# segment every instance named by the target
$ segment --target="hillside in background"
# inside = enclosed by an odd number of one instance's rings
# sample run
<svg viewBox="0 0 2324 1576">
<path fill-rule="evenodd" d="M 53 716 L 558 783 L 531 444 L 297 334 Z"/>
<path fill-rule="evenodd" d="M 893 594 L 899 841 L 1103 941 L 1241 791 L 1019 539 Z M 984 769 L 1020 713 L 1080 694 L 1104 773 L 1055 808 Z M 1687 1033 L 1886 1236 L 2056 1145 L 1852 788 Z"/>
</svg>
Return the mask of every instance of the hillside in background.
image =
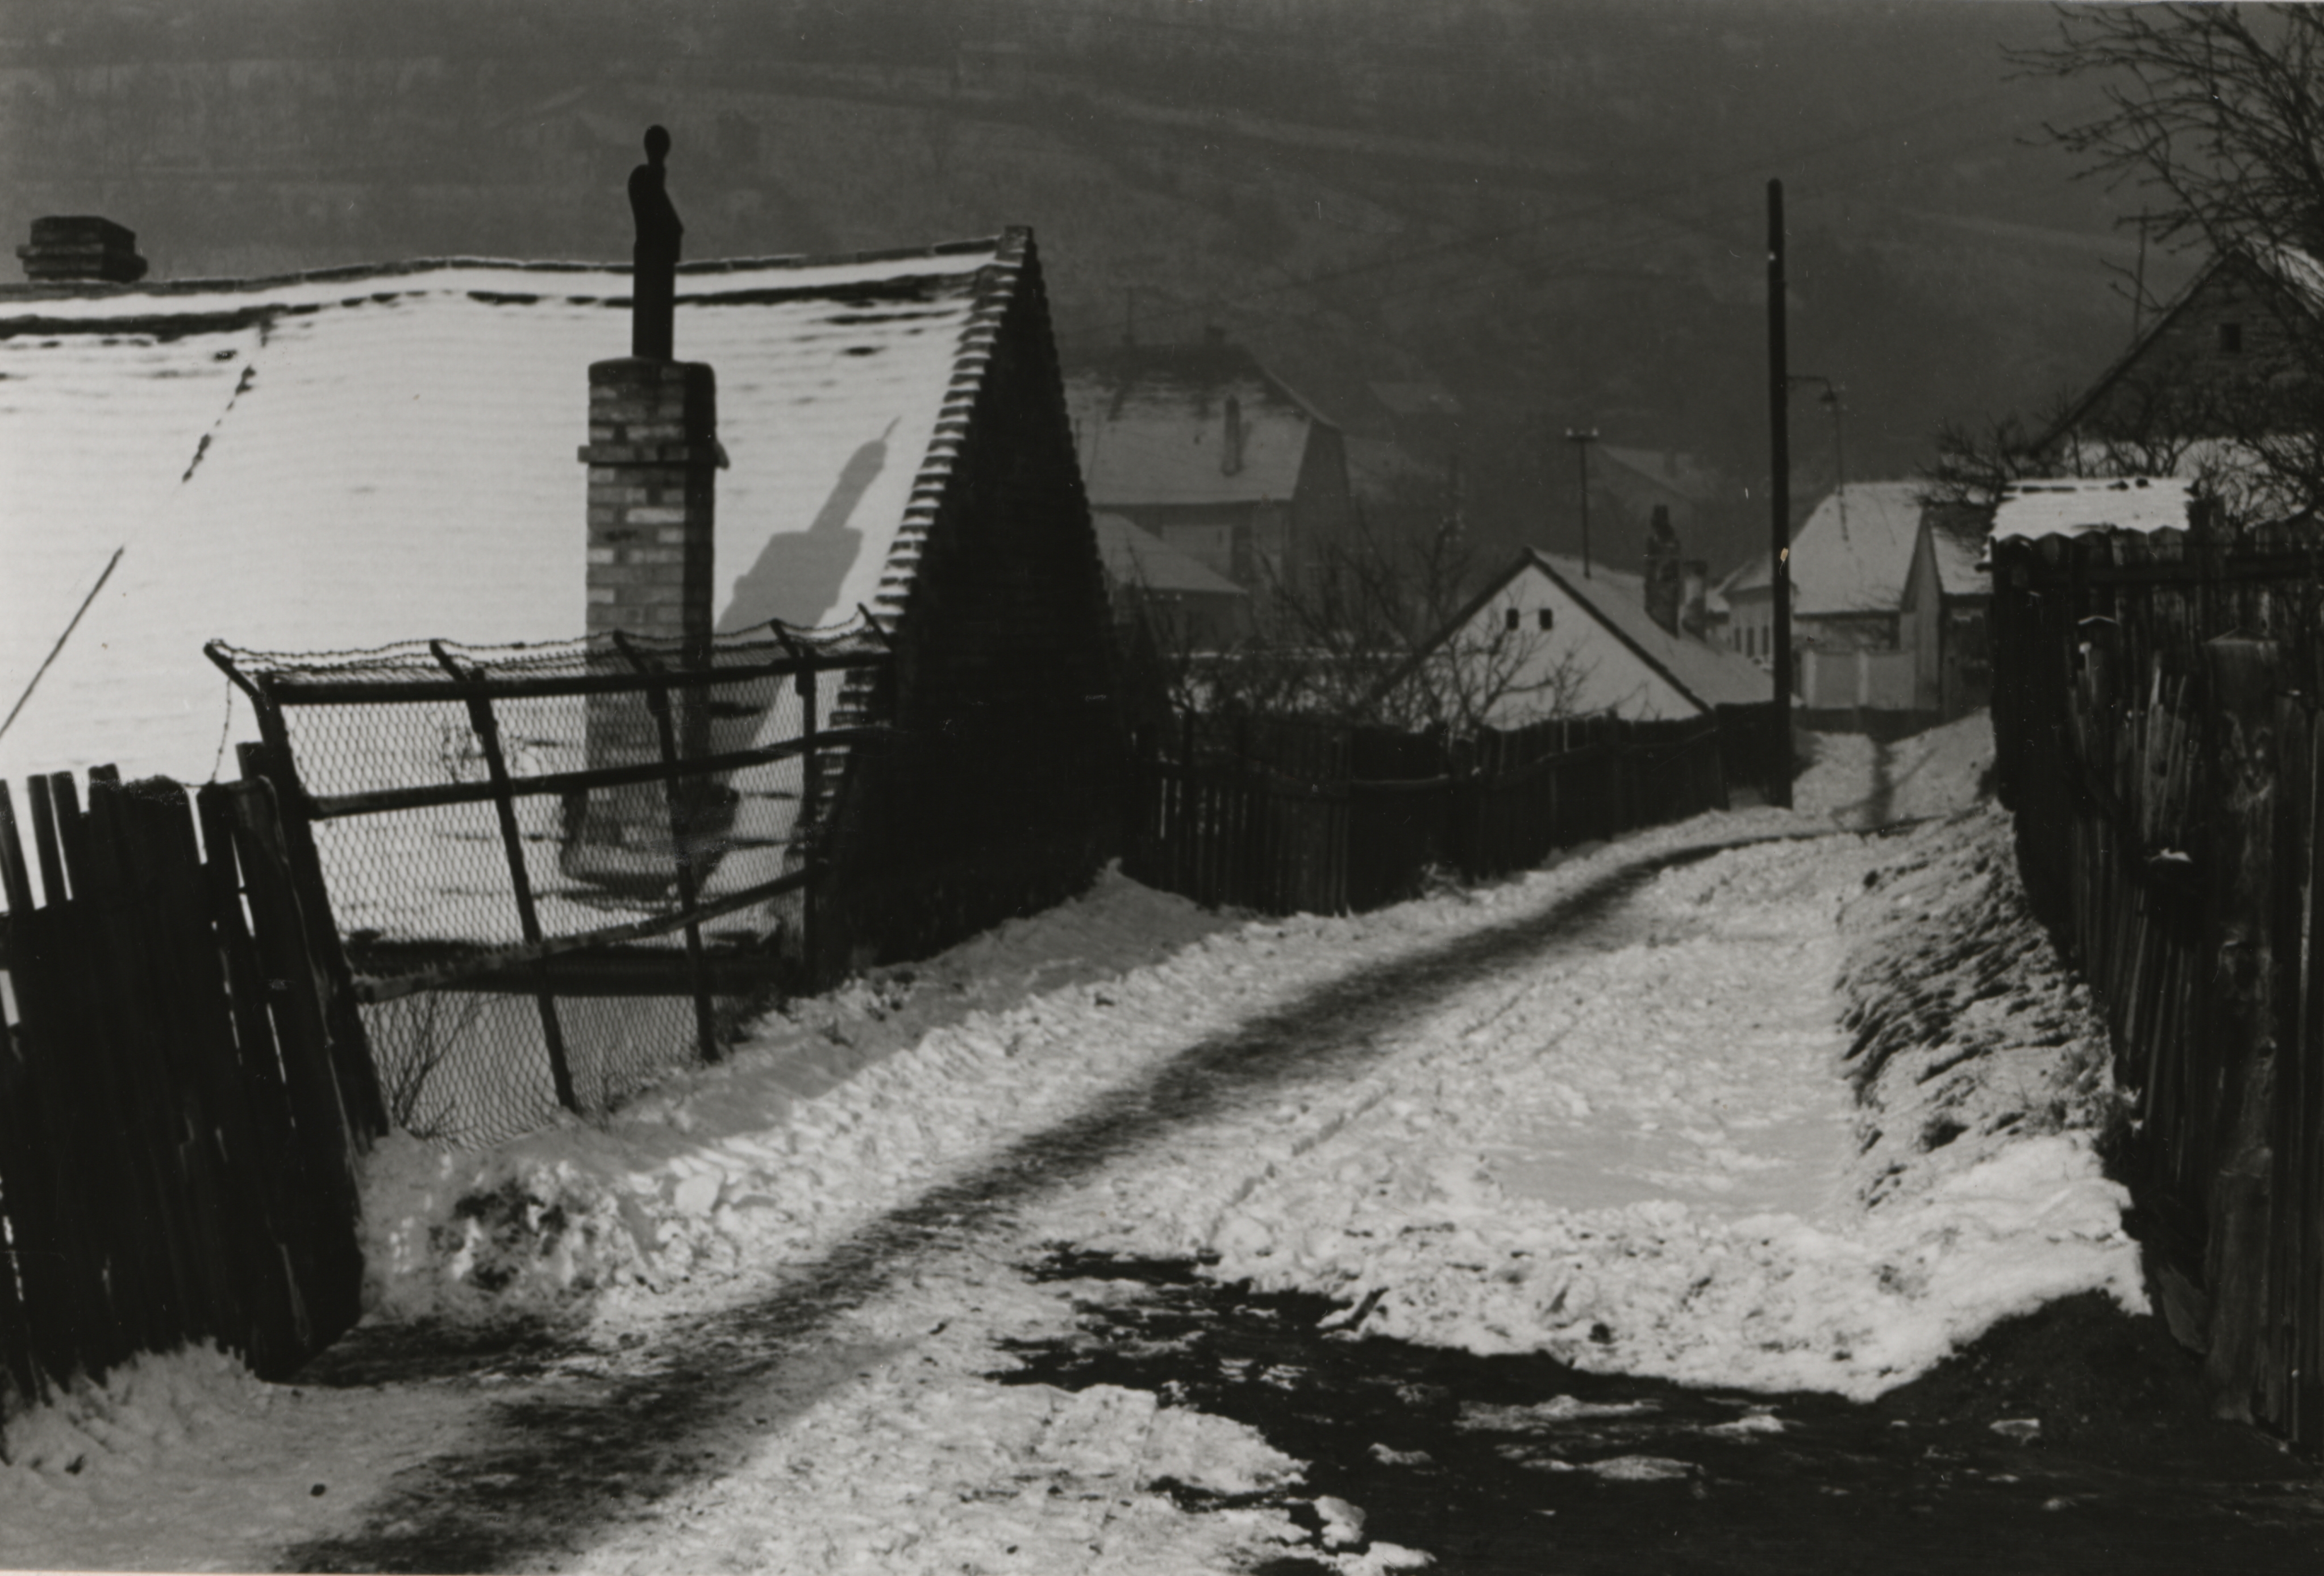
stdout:
<svg viewBox="0 0 2324 1576">
<path fill-rule="evenodd" d="M 1727 480 L 1695 550 L 1731 563 L 1762 539 L 1765 458 L 1765 181 L 1785 180 L 1792 244 L 1792 365 L 1845 386 L 1840 433 L 1808 389 L 1794 400 L 1797 490 L 1831 480 L 1838 437 L 1851 476 L 1911 475 L 1941 420 L 2035 407 L 2097 371 L 2126 336 L 2136 238 L 2115 221 L 2136 201 L 2072 182 L 2062 159 L 2026 139 L 2077 106 L 2056 84 L 2010 76 L 2000 49 L 2047 39 L 2048 11 L 2023 5 L 1389 4 L 1385 0 L 900 0 L 733 7 L 522 0 L 484 7 L 219 0 L 124 5 L 18 0 L 0 19 L 0 231 L 21 238 L 38 213 L 99 211 L 134 227 L 159 278 L 243 275 L 420 255 L 625 257 L 630 235 L 622 185 L 650 120 L 674 132 L 671 180 L 694 258 L 908 245 L 1029 223 L 1039 236 L 1066 355 L 1120 341 L 1193 339 L 1213 325 L 1256 347 L 1294 386 L 1356 434 L 1374 475 L 1405 465 L 1404 499 L 1442 500 L 1453 475 L 1481 557 L 1523 541 L 1569 550 L 1578 539 L 1568 426 L 1596 428 L 1611 445 L 1699 456 Z M 1599 551 L 1628 558 L 1638 524 L 1599 520 Z M 2151 289 L 2184 275 L 2187 261 L 2153 258 Z"/>
</svg>

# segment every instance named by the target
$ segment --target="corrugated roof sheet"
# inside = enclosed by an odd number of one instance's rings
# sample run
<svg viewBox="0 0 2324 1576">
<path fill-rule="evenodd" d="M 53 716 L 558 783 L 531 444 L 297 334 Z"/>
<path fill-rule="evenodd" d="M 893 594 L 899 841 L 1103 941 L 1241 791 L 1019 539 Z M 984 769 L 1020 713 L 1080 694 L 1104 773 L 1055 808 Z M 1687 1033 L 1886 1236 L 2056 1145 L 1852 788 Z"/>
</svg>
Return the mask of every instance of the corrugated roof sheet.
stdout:
<svg viewBox="0 0 2324 1576">
<path fill-rule="evenodd" d="M 0 746 L 0 776 L 117 760 L 125 772 L 207 777 L 225 739 L 254 734 L 199 647 L 212 636 L 265 650 L 343 650 L 429 635 L 484 643 L 569 637 L 583 622 L 587 365 L 628 351 L 628 270 L 607 266 L 456 262 L 349 270 L 280 281 L 0 295 L 0 510 L 2 710 L 13 704 L 108 557 L 125 545 L 121 563 Z M 860 604 L 899 610 L 1027 241 L 1011 237 L 893 255 L 695 265 L 679 275 L 676 334 L 679 355 L 715 365 L 728 469 L 718 474 L 715 561 L 722 628 L 776 616 L 806 625 L 842 621 Z M 749 577 L 773 539 L 814 531 L 830 535 L 833 574 L 808 606 L 791 589 Z"/>
<path fill-rule="evenodd" d="M 1206 344 L 1122 348 L 1067 373 L 1067 401 L 1088 493 L 1093 506 L 1237 504 L 1290 500 L 1296 487 L 1311 429 L 1325 421 L 1239 346 Z M 1231 467 L 1226 436 L 1227 403 L 1233 399 L 1243 431 L 1240 464 Z"/>
<path fill-rule="evenodd" d="M 1823 499 L 1793 539 L 1788 561 L 1794 616 L 1895 611 L 1902 602 L 1918 530 L 1926 484 L 1916 482 L 1849 483 Z M 1721 587 L 1729 598 L 1767 587 L 1770 582 L 1768 560 L 1762 555 L 1730 576 Z"/>
<path fill-rule="evenodd" d="M 1249 592 L 1120 515 L 1100 512 L 1092 516 L 1099 551 L 1108 576 L 1118 585 L 1139 586 L 1153 592 L 1204 594 L 1246 597 Z"/>
<path fill-rule="evenodd" d="M 2141 532 L 2190 528 L 2192 483 L 2180 478 L 2069 478 L 2025 480 L 2011 484 L 1995 512 L 1992 540 L 2080 535 L 2089 531 L 2111 530 Z"/>
<path fill-rule="evenodd" d="M 1649 616 L 1645 606 L 1643 576 L 1593 567 L 1586 578 L 1580 559 L 1535 550 L 1529 557 L 1555 576 L 1570 595 L 1585 604 L 1606 626 L 1665 674 L 1677 687 L 1706 708 L 1721 705 L 1749 705 L 1771 699 L 1770 681 L 1763 670 L 1736 651 L 1686 634 L 1666 631 Z"/>
</svg>

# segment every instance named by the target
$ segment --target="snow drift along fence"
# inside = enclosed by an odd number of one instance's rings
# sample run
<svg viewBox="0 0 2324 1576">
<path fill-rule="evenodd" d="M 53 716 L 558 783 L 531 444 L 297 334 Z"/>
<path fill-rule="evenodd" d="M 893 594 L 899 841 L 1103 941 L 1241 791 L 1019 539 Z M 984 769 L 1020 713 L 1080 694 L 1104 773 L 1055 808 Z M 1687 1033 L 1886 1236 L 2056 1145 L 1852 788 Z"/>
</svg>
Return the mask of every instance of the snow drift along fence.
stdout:
<svg viewBox="0 0 2324 1576">
<path fill-rule="evenodd" d="M 1729 756 L 1750 750 L 1734 736 L 1767 724 L 1754 708 L 1719 722 L 1631 723 L 1608 717 L 1564 721 L 1453 740 L 1290 718 L 1219 720 L 1182 717 L 1174 740 L 1142 739 L 1132 771 L 1122 868 L 1138 880 L 1207 903 L 1245 907 L 1268 913 L 1364 911 L 1416 895 L 1433 868 L 1480 880 L 1534 866 L 1554 849 L 1726 806 Z"/>
<path fill-rule="evenodd" d="M 2129 1158 L 2157 1297 L 2176 1335 L 2203 1351 L 2216 1401 L 2311 1449 L 2324 1443 L 2324 531 L 2277 529 L 2226 539 L 2167 532 L 1999 544 L 1994 552 L 1995 720 L 1998 790 L 2016 818 L 2021 864 L 2037 910 L 2066 937 L 2110 1022 L 2117 1078 L 2138 1102 Z"/>
<path fill-rule="evenodd" d="M 91 772 L 85 812 L 69 773 L 30 782 L 31 828 L 41 888 L 38 901 L 11 793 L 0 782 L 0 884 L 7 904 L 0 954 L 15 1007 L 0 1055 L 0 1206 L 9 1252 L 0 1269 L 0 1387 L 27 1400 L 78 1371 L 98 1375 L 132 1354 L 213 1338 L 269 1378 L 287 1374 L 357 1320 L 361 1281 L 355 1159 L 383 1129 L 383 1113 L 330 935 L 266 782 L 246 781 L 187 789 L 161 778 L 125 785 L 106 768 Z"/>
<path fill-rule="evenodd" d="M 416 1135 L 465 1144 L 493 1142 L 535 1129 L 558 1111 L 601 1111 L 668 1066 L 718 1057 L 725 1027 L 755 997 L 816 976 L 816 914 L 830 784 L 845 752 L 875 736 L 862 706 L 891 659 L 869 627 L 817 635 L 767 625 L 696 650 L 641 637 L 486 648 L 420 641 L 363 652 L 292 655 L 208 649 L 253 702 L 284 811 L 314 845 L 393 1121 Z"/>
</svg>

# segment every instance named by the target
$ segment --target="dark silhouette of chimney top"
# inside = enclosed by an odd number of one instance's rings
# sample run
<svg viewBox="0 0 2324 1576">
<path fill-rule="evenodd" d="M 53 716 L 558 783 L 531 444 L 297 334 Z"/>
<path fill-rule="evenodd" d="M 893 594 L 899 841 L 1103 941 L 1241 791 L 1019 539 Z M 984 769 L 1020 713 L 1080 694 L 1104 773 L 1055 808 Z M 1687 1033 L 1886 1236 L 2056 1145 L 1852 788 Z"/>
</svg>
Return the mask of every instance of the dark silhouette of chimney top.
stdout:
<svg viewBox="0 0 2324 1576">
<path fill-rule="evenodd" d="M 665 161 L 672 143 L 669 131 L 658 124 L 648 127 L 642 141 L 648 161 L 633 170 L 628 180 L 628 196 L 636 226 L 633 263 L 632 354 L 634 357 L 664 360 L 673 359 L 675 271 L 679 259 L 684 227 L 667 190 Z"/>
<path fill-rule="evenodd" d="M 117 224 L 97 216 L 57 216 L 34 218 L 29 244 L 15 248 L 29 280 L 37 282 L 95 281 L 130 283 L 145 276 L 148 262 L 136 253 L 134 233 Z"/>
<path fill-rule="evenodd" d="M 1667 505 L 1657 504 L 1652 509 L 1646 548 L 1644 594 L 1646 613 L 1655 624 L 1672 634 L 1679 633 L 1685 594 L 1683 564 L 1679 539 L 1672 524 Z"/>
</svg>

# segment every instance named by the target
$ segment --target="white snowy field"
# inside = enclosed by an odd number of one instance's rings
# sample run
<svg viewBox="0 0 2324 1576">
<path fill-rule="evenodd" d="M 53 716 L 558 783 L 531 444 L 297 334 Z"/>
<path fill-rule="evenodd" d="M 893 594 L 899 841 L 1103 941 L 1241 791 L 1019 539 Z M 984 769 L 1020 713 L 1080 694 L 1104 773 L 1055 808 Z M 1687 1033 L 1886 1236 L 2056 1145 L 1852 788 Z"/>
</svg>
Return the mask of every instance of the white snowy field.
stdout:
<svg viewBox="0 0 2324 1576">
<path fill-rule="evenodd" d="M 322 1388 L 260 1386 L 212 1353 L 154 1359 L 12 1424 L 0 1483 L 0 1565 L 255 1570 L 351 1534 L 427 1519 L 435 1497 L 494 1478 L 516 1409 L 566 1405 L 618 1429 L 628 1398 L 691 1394 L 683 1472 L 659 1456 L 560 1527 L 522 1526 L 523 1508 L 476 1509 L 466 1525 L 530 1569 L 1217 1571 L 1288 1547 L 1352 1571 L 1425 1562 L 1425 1552 L 1364 1548 L 1302 1532 L 1279 1508 L 1187 1509 L 1161 1486 L 1296 1491 L 1301 1469 L 1244 1426 L 1139 1390 L 998 1385 L 1009 1341 L 1065 1330 L 1091 1283 L 1037 1283 L 1022 1268 L 1050 1248 L 1216 1258 L 1213 1275 L 1336 1295 L 1361 1331 L 1487 1350 L 1545 1350 L 1578 1367 L 1750 1388 L 1873 1395 L 1914 1376 L 2003 1317 L 2093 1287 L 2141 1307 L 2135 1256 L 2085 1130 L 2106 1101 L 2096 1025 L 2013 901 L 2005 821 L 1987 808 L 1886 839 L 1835 829 L 1852 806 L 1894 787 L 1843 778 L 1830 750 L 1801 811 L 1712 815 L 1575 853 L 1525 878 L 1351 918 L 1236 919 L 1106 876 L 1084 899 L 768 1018 L 728 1064 L 672 1081 L 603 1125 L 572 1124 L 486 1154 L 445 1155 L 399 1138 L 375 1155 L 366 1190 L 374 1319 L 480 1325 L 521 1314 L 558 1323 L 568 1351 L 545 1373 Z M 1919 967 L 1958 968 L 2003 945 L 2006 990 L 1970 994 L 1931 1048 L 1894 1028 Z M 1966 806 L 1980 767 L 1978 718 L 1918 743 L 1914 815 Z M 1967 1047 L 1950 1077 L 1921 1077 L 1939 1051 Z"/>
</svg>

